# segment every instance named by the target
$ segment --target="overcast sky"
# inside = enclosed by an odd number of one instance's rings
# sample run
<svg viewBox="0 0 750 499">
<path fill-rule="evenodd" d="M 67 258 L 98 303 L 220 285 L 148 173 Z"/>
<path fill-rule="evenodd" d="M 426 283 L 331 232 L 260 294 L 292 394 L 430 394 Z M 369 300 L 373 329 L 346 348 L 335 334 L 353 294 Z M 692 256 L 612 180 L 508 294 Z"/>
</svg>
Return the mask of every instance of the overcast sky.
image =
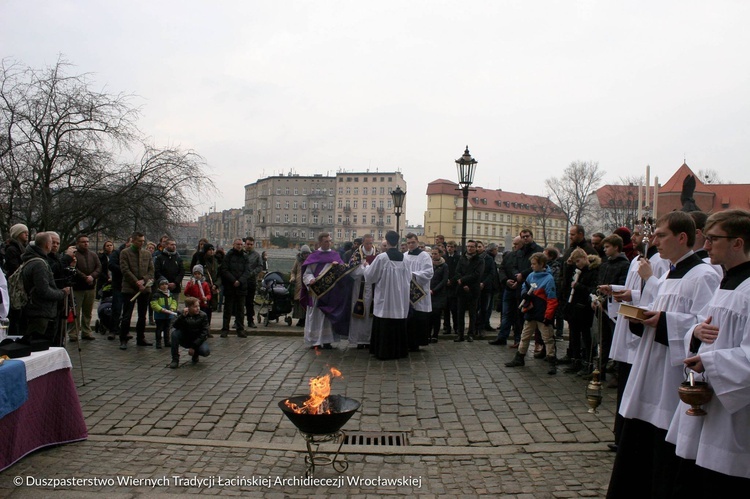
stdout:
<svg viewBox="0 0 750 499">
<path fill-rule="evenodd" d="M 282 1 L 70 1 L 0 0 L 0 55 L 37 67 L 55 64 L 60 53 L 81 72 L 93 72 L 97 84 L 111 92 L 137 93 L 143 114 L 138 126 L 158 145 L 171 144 L 194 150 L 206 158 L 221 195 L 214 201 L 218 210 L 243 206 L 244 185 L 277 173 L 334 174 L 338 170 L 402 171 L 407 183 L 407 220 L 415 225 L 423 222 L 427 183 L 440 177 L 456 181 L 455 162 L 467 144 L 478 163 L 475 185 L 531 194 L 544 194 L 544 179 L 556 176 L 573 160 L 598 161 L 608 180 L 645 173 L 646 163 L 663 184 L 685 159 L 693 169 L 712 168 L 725 180 L 748 183 L 750 100 L 750 2 L 744 1 L 487 1 Z"/>
</svg>

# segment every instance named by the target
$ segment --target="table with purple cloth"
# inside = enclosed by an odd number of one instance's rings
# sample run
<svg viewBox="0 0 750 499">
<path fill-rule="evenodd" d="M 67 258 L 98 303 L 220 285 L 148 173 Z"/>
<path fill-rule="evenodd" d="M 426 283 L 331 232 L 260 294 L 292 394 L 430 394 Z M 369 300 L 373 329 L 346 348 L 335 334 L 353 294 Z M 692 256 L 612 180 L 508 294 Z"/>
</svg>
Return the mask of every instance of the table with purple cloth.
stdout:
<svg viewBox="0 0 750 499">
<path fill-rule="evenodd" d="M 71 372 L 71 361 L 65 348 L 53 347 L 46 351 L 32 353 L 30 356 L 17 359 L 25 364 L 28 399 L 16 409 L 0 418 L 0 471 L 4 470 L 31 452 L 44 447 L 85 440 L 88 435 L 79 400 Z"/>
</svg>

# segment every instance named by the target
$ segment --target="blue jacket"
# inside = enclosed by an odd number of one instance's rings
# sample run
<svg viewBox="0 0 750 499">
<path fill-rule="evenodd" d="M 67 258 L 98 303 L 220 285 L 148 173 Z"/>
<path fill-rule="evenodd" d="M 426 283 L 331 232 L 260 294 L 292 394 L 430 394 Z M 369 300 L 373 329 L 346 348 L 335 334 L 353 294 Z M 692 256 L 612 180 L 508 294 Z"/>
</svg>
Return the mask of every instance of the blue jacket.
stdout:
<svg viewBox="0 0 750 499">
<path fill-rule="evenodd" d="M 522 297 L 525 301 L 522 311 L 524 312 L 524 319 L 542 322 L 546 320 L 553 321 L 558 304 L 556 289 L 554 278 L 547 266 L 543 271 L 537 272 L 533 272 L 527 277 L 522 286 Z"/>
</svg>

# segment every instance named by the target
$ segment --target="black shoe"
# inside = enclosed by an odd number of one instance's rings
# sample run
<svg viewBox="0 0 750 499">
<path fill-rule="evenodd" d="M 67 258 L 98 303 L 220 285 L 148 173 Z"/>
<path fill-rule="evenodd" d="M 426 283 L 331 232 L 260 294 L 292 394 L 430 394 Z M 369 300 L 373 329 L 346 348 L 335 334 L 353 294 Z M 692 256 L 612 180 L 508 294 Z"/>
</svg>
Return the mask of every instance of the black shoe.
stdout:
<svg viewBox="0 0 750 499">
<path fill-rule="evenodd" d="M 178 368 L 179 364 L 180 363 L 176 360 L 172 360 L 170 364 L 167 365 L 167 367 L 171 369 L 175 369 Z"/>
<path fill-rule="evenodd" d="M 107 337 L 108 340 L 114 340 L 116 336 L 116 334 L 114 333 L 110 333 Z"/>
<path fill-rule="evenodd" d="M 464 336 L 462 334 L 455 339 L 454 338 L 454 342 L 464 342 L 465 340 Z"/>
<path fill-rule="evenodd" d="M 151 343 L 145 340 L 138 340 L 136 344 L 138 345 L 136 346 L 153 346 L 153 343 Z"/>
<path fill-rule="evenodd" d="M 468 335 L 466 339 L 467 342 L 473 342 L 474 340 L 472 335 Z"/>
<path fill-rule="evenodd" d="M 161 342 L 157 340 L 155 346 L 156 349 L 161 349 L 162 347 L 162 346 Z"/>
<path fill-rule="evenodd" d="M 199 354 L 196 354 L 192 356 L 192 362 L 193 364 L 197 364 L 199 361 Z"/>
<path fill-rule="evenodd" d="M 257 326 L 254 322 L 250 322 L 248 325 L 248 328 L 253 328 L 253 329 L 257 328 Z"/>
<path fill-rule="evenodd" d="M 171 346 L 171 342 L 166 340 L 165 339 L 164 344 L 165 348 L 170 348 Z"/>
<path fill-rule="evenodd" d="M 525 362 L 524 355 L 522 355 L 518 352 L 517 351 L 513 359 L 509 362 L 504 365 L 507 367 L 513 367 L 524 366 Z"/>
<path fill-rule="evenodd" d="M 438 341 L 438 337 L 436 336 L 434 336 L 430 338 L 430 343 L 437 343 Z"/>
<path fill-rule="evenodd" d="M 228 336 L 228 332 L 224 330 L 223 329 L 220 335 L 221 338 L 227 338 Z"/>
<path fill-rule="evenodd" d="M 608 443 L 610 444 L 607 444 L 608 449 L 613 452 L 617 452 L 618 449 L 618 445 L 613 443 Z"/>
<path fill-rule="evenodd" d="M 90 335 L 85 335 L 87 336 L 82 336 L 82 339 L 86 341 L 91 341 L 96 339 L 95 337 Z"/>
<path fill-rule="evenodd" d="M 332 345 L 330 343 L 327 343 L 323 344 L 323 349 L 327 349 L 328 350 L 333 349 Z"/>
<path fill-rule="evenodd" d="M 247 338 L 247 334 L 244 331 L 240 330 L 237 332 L 237 336 L 240 338 Z"/>
<path fill-rule="evenodd" d="M 128 349 L 127 348 L 127 341 L 121 341 L 120 344 L 119 349 L 124 350 Z"/>
<path fill-rule="evenodd" d="M 550 356 L 545 359 L 550 365 L 550 367 L 547 373 L 549 375 L 556 375 L 557 373 L 557 361 L 556 357 L 552 356 Z"/>
<path fill-rule="evenodd" d="M 363 344 L 358 344 L 356 347 L 356 349 L 360 350 L 365 349 L 365 345 Z"/>
<path fill-rule="evenodd" d="M 502 346 L 507 345 L 507 340 L 503 339 L 497 339 L 495 340 L 487 342 L 491 345 L 498 345 Z"/>
</svg>

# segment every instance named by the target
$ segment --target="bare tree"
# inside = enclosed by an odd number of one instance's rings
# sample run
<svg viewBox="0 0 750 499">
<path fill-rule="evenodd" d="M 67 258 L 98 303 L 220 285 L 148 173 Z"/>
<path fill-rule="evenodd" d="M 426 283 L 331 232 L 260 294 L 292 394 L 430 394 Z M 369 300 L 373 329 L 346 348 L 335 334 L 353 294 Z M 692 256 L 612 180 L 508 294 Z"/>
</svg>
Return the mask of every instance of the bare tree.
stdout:
<svg viewBox="0 0 750 499">
<path fill-rule="evenodd" d="M 726 182 L 722 179 L 717 171 L 709 168 L 699 169 L 696 175 L 699 180 L 705 184 L 730 184 L 733 182 Z"/>
<path fill-rule="evenodd" d="M 564 170 L 562 176 L 558 178 L 554 177 L 544 180 L 550 198 L 561 208 L 567 219 L 569 225 L 579 224 L 592 204 L 592 195 L 598 187 L 606 171 L 599 169 L 598 162 L 592 162 L 574 161 Z"/>
<path fill-rule="evenodd" d="M 551 201 L 549 197 L 535 196 L 535 203 L 531 207 L 535 214 L 537 222 L 542 226 L 542 238 L 545 248 L 548 244 L 548 239 L 547 232 L 549 219 L 556 213 L 560 213 L 562 210 Z"/>
<path fill-rule="evenodd" d="M 611 232 L 620 227 L 625 226 L 632 229 L 636 222 L 638 207 L 638 187 L 644 183 L 644 177 L 621 177 L 616 184 L 607 185 L 598 190 L 597 206 L 592 208 L 598 212 L 598 218 L 605 232 Z"/>
<path fill-rule="evenodd" d="M 137 227 L 142 230 L 153 223 L 162 231 L 191 212 L 201 193 L 211 193 L 214 183 L 204 175 L 205 161 L 196 153 L 172 147 L 160 149 L 146 143 L 136 125 L 139 110 L 132 105 L 133 96 L 92 90 L 90 74 L 70 75 L 72 65 L 60 58 L 54 66 L 39 70 L 3 60 L 0 70 L 0 175 L 8 181 L 0 184 L 0 198 L 6 202 L 0 220 L 0 229 L 5 233 L 12 224 L 21 222 L 38 231 L 57 230 L 65 242 L 79 231 L 104 233 L 114 236 L 123 235 Z M 127 162 L 120 159 L 127 155 L 141 158 L 136 161 Z"/>
</svg>

